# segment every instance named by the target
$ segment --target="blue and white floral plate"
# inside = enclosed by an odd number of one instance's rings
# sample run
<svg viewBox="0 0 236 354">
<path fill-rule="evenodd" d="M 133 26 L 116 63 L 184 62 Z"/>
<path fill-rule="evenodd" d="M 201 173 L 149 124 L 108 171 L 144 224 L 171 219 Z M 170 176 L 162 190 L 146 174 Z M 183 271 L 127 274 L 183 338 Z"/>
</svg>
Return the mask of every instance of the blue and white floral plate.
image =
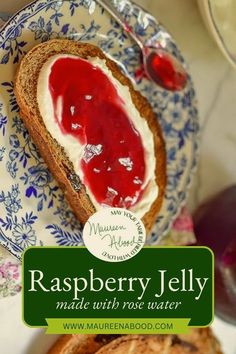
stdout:
<svg viewBox="0 0 236 354">
<path fill-rule="evenodd" d="M 161 211 L 149 239 L 149 244 L 156 244 L 161 236 L 166 235 L 186 198 L 196 160 L 199 127 L 194 88 L 190 77 L 186 88 L 183 92 L 175 93 L 165 91 L 150 82 L 142 75 L 139 49 L 104 9 L 97 5 L 95 0 L 36 0 L 10 19 L 0 33 L 0 223 L 0 243 L 10 250 L 12 254 L 20 258 L 23 250 L 29 246 L 36 245 L 78 245 L 82 244 L 81 227 L 64 200 L 62 193 L 40 156 L 21 120 L 13 89 L 14 76 L 21 57 L 31 48 L 40 42 L 59 37 L 66 37 L 77 40 L 94 43 L 100 47 L 115 60 L 132 80 L 140 92 L 147 97 L 157 115 L 163 130 L 167 152 L 167 169 L 168 179 L 165 198 Z M 183 62 L 183 59 L 174 41 L 165 29 L 148 13 L 133 3 L 126 0 L 114 0 L 115 5 L 143 40 L 154 43 L 158 41 Z"/>
</svg>

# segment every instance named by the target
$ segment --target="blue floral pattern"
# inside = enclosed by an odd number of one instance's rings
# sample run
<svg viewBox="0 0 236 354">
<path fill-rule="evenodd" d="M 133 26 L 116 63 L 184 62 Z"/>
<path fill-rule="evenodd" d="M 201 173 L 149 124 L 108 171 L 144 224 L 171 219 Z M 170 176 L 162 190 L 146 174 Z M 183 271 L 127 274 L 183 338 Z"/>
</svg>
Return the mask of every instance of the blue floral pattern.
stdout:
<svg viewBox="0 0 236 354">
<path fill-rule="evenodd" d="M 36 0 L 10 20 L 0 33 L 0 138 L 0 160 L 1 178 L 4 182 L 0 187 L 0 241 L 14 254 L 20 258 L 22 250 L 31 245 L 50 245 L 55 244 L 72 246 L 82 244 L 82 228 L 67 204 L 57 184 L 46 167 L 21 120 L 13 89 L 14 73 L 21 56 L 36 44 L 54 38 L 67 38 L 96 44 L 111 56 L 131 79 L 141 93 L 148 98 L 161 124 L 166 144 L 167 156 L 167 185 L 164 203 L 148 242 L 153 245 L 167 232 L 185 200 L 192 173 L 196 165 L 199 126 L 195 94 L 190 76 L 186 90 L 177 93 L 167 92 L 149 81 L 143 74 L 139 49 L 108 13 L 93 0 Z M 144 43 L 164 46 L 184 63 L 183 58 L 172 38 L 160 24 L 150 15 L 128 0 L 113 0 L 114 4 L 123 15 L 128 25 L 133 27 Z"/>
<path fill-rule="evenodd" d="M 0 236 L 0 240 L 4 241 L 6 247 L 12 246 L 14 252 L 21 252 L 29 246 L 36 246 L 36 236 L 32 226 L 38 218 L 31 212 L 30 214 L 26 213 L 24 217 L 19 218 L 17 215 L 20 209 L 22 209 L 21 201 L 20 196 L 19 185 L 17 184 L 11 186 L 11 191 L 6 192 L 2 191 L 0 195 L 0 204 L 2 204 L 6 211 L 6 218 L 0 218 L 0 223 L 2 230 Z M 11 231 L 12 237 L 10 238 L 6 236 L 3 232 L 3 230 L 7 231 Z M 40 241 L 40 245 L 42 244 Z"/>
<path fill-rule="evenodd" d="M 0 131 L 1 131 L 3 136 L 5 135 L 6 131 L 7 118 L 6 116 L 2 114 L 2 108 L 3 104 L 1 102 L 0 104 Z"/>
<path fill-rule="evenodd" d="M 4 153 L 6 149 L 7 148 L 4 147 L 0 148 L 0 163 L 3 159 L 4 155 Z"/>
</svg>

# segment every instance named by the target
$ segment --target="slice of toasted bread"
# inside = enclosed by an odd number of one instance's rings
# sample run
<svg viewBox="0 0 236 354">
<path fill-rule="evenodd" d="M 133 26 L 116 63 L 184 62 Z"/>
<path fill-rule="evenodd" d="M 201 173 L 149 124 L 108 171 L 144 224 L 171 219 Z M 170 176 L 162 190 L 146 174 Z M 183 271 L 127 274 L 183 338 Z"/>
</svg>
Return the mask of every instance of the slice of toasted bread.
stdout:
<svg viewBox="0 0 236 354">
<path fill-rule="evenodd" d="M 222 354 L 218 340 L 214 336 L 209 328 L 204 329 L 192 329 L 189 334 L 184 336 L 184 339 L 177 335 L 130 335 L 121 337 L 101 347 L 95 354 L 106 354 L 110 353 L 117 354 L 148 354 L 152 353 L 161 354 L 188 354 L 192 353 L 199 354 Z"/>
<path fill-rule="evenodd" d="M 166 354 L 189 354 L 193 353 L 198 354 L 222 354 L 219 342 L 218 341 L 210 328 L 195 328 L 190 330 L 188 334 L 184 335 L 119 335 L 64 335 L 59 338 L 48 352 L 47 354 L 105 354 L 109 353 L 118 354 L 143 354 L 147 353 Z"/>
<path fill-rule="evenodd" d="M 41 117 L 37 101 L 37 84 L 40 71 L 44 63 L 51 57 L 57 54 L 66 54 L 75 55 L 85 59 L 89 57 L 96 57 L 106 61 L 106 65 L 111 71 L 115 79 L 119 80 L 121 84 L 128 87 L 131 95 L 132 101 L 142 117 L 146 120 L 153 135 L 155 151 L 156 163 L 155 176 L 156 174 L 156 183 L 159 189 L 158 197 L 153 203 L 149 211 L 144 215 L 143 221 L 148 233 L 154 223 L 161 206 L 164 194 L 166 179 L 166 172 L 165 149 L 160 127 L 149 103 L 141 94 L 134 89 L 130 80 L 123 74 L 115 63 L 111 60 L 97 47 L 90 44 L 77 42 L 64 39 L 47 41 L 35 47 L 25 55 L 21 61 L 17 73 L 15 83 L 15 93 L 18 104 L 20 108 L 20 114 L 31 136 L 52 173 L 58 182 L 77 218 L 83 223 L 96 211 L 94 206 L 86 193 L 86 187 L 81 184 L 77 175 L 75 174 L 73 166 L 63 149 L 47 130 L 42 117 Z"/>
</svg>

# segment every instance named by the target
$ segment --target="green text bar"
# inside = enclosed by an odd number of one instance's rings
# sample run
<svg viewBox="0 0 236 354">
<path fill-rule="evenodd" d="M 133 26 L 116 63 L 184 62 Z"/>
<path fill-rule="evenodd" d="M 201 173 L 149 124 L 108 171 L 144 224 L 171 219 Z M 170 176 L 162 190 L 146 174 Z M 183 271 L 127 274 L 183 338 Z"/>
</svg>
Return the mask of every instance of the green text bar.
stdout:
<svg viewBox="0 0 236 354">
<path fill-rule="evenodd" d="M 46 319 L 48 326 L 46 334 L 101 334 L 99 333 L 108 334 L 112 333 L 115 334 L 177 334 L 181 333 L 184 334 L 188 332 L 188 325 L 191 319 L 122 319 L 117 319 Z"/>
</svg>

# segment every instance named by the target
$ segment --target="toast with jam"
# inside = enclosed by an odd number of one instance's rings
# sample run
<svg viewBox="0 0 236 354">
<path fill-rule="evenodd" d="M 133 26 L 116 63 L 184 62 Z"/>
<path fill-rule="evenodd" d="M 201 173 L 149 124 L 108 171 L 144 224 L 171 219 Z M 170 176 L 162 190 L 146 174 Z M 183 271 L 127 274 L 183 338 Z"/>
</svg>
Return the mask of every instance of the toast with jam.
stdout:
<svg viewBox="0 0 236 354">
<path fill-rule="evenodd" d="M 94 45 L 65 39 L 55 39 L 38 45 L 28 52 L 21 61 L 15 78 L 15 94 L 20 110 L 20 114 L 34 142 L 38 148 L 49 169 L 61 187 L 69 204 L 80 221 L 84 224 L 93 213 L 103 207 L 119 207 L 133 211 L 141 218 L 148 232 L 151 230 L 162 204 L 166 183 L 166 161 L 165 146 L 158 120 L 149 103 L 134 87 L 130 79 L 126 77 L 118 65 Z"/>
</svg>

